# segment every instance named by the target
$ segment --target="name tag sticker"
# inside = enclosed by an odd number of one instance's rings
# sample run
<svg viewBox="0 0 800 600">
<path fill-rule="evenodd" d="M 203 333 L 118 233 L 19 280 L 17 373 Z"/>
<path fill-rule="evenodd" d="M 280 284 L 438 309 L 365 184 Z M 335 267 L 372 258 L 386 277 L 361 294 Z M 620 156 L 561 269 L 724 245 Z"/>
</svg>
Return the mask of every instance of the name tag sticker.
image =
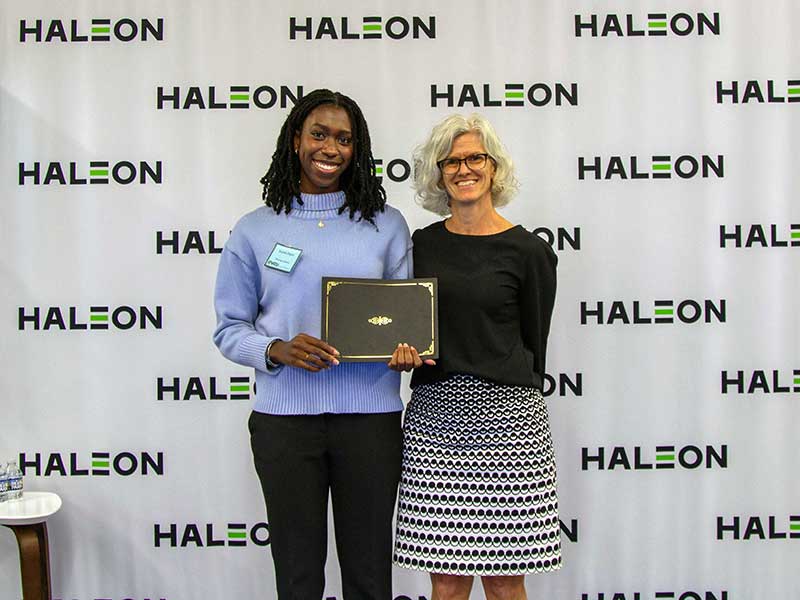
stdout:
<svg viewBox="0 0 800 600">
<path fill-rule="evenodd" d="M 301 249 L 295 248 L 278 243 L 276 243 L 272 251 L 266 261 L 264 266 L 286 273 L 291 273 L 299 260 L 302 253 Z"/>
</svg>

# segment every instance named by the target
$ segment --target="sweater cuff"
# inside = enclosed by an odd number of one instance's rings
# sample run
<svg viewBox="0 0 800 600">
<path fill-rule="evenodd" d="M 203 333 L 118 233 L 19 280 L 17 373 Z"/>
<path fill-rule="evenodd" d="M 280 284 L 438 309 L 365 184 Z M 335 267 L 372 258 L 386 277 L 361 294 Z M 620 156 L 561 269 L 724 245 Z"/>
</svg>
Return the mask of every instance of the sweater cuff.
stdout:
<svg viewBox="0 0 800 600">
<path fill-rule="evenodd" d="M 258 334 L 247 336 L 241 343 L 239 349 L 241 363 L 251 366 L 257 370 L 272 375 L 276 375 L 283 369 L 283 365 L 273 368 L 268 368 L 266 364 L 266 352 L 268 345 L 272 342 L 282 338 L 274 337 L 269 337 Z"/>
</svg>

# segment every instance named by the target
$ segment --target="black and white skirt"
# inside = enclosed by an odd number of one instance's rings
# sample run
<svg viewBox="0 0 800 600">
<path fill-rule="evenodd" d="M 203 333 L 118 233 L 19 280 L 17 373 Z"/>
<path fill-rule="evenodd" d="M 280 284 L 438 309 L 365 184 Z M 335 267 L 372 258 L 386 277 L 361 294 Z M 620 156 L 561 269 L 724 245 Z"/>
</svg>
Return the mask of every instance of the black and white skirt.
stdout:
<svg viewBox="0 0 800 600">
<path fill-rule="evenodd" d="M 403 458 L 398 507 L 394 562 L 401 567 L 455 575 L 514 575 L 555 570 L 562 566 L 554 454 L 546 405 L 540 391 L 529 387 L 499 385 L 473 376 L 459 374 L 439 383 L 415 387 L 406 412 L 403 430 Z"/>
</svg>

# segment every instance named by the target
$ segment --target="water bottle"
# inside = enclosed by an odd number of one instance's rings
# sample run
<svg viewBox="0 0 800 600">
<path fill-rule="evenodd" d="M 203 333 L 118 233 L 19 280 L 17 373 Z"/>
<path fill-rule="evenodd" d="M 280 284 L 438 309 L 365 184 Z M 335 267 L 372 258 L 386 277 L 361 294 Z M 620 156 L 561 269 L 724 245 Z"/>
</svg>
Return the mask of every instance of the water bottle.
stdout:
<svg viewBox="0 0 800 600">
<path fill-rule="evenodd" d="M 6 468 L 6 475 L 8 482 L 8 500 L 13 500 L 22 498 L 23 492 L 23 482 L 21 470 L 17 466 L 16 461 L 12 460 L 8 464 Z"/>
<path fill-rule="evenodd" d="M 9 481 L 7 477 L 7 472 L 5 466 L 0 462 L 0 503 L 4 502 L 8 500 L 8 495 Z"/>
</svg>

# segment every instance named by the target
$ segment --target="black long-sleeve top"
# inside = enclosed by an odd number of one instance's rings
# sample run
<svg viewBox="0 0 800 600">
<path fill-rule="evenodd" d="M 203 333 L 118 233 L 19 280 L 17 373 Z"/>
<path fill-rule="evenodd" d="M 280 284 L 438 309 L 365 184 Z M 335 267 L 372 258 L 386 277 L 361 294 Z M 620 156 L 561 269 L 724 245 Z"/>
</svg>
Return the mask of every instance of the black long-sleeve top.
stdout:
<svg viewBox="0 0 800 600">
<path fill-rule="evenodd" d="M 438 277 L 440 357 L 435 366 L 424 365 L 413 372 L 411 387 L 436 382 L 456 373 L 472 374 L 501 384 L 528 386 L 542 389 L 548 336 L 555 297 L 557 257 L 551 247 L 541 238 L 518 225 L 500 233 L 483 236 L 463 235 L 450 232 L 441 221 L 413 233 L 414 277 Z"/>
</svg>

